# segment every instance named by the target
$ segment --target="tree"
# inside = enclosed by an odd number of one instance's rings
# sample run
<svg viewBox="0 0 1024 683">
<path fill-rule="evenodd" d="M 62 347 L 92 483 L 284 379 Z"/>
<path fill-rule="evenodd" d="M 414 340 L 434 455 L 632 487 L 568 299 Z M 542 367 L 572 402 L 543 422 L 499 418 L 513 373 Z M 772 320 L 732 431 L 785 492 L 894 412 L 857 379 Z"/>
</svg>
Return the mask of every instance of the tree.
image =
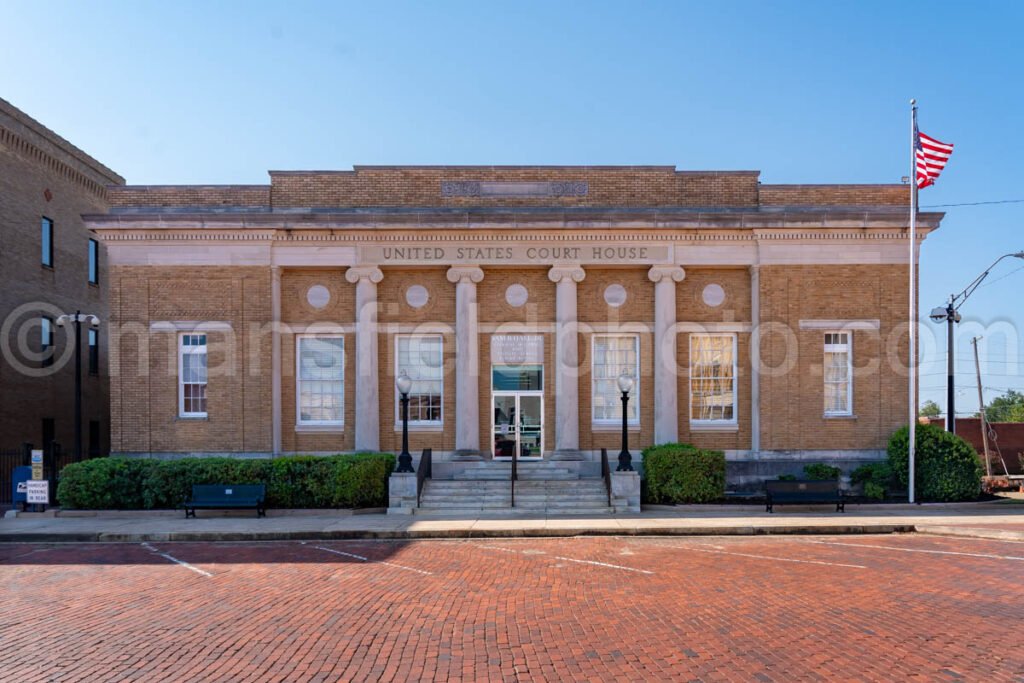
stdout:
<svg viewBox="0 0 1024 683">
<path fill-rule="evenodd" d="M 988 422 L 1024 422 L 1024 393 L 1013 390 L 1009 390 L 1005 395 L 997 397 L 990 402 L 986 407 L 986 418 Z"/>
<path fill-rule="evenodd" d="M 919 412 L 919 416 L 928 417 L 938 417 L 944 413 L 938 404 L 931 400 L 927 400 L 920 408 Z"/>
</svg>

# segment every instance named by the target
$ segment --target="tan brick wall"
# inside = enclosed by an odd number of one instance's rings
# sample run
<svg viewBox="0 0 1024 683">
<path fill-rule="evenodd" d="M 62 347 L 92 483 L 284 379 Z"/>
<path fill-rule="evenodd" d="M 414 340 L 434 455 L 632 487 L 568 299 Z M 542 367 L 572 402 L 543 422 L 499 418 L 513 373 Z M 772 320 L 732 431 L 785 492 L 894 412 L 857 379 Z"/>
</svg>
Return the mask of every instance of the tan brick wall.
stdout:
<svg viewBox="0 0 1024 683">
<path fill-rule="evenodd" d="M 270 450 L 271 378 L 270 374 L 271 340 L 269 332 L 260 329 L 270 318 L 270 270 L 251 268 L 117 267 L 111 270 L 111 285 L 118 293 L 111 321 L 120 332 L 115 355 L 117 372 L 112 381 L 112 402 L 115 418 L 112 425 L 112 450 L 120 452 L 202 451 L 246 452 Z M 231 332 L 207 331 L 209 376 L 208 385 L 208 417 L 200 420 L 178 417 L 177 333 L 150 330 L 151 323 L 177 321 L 228 322 Z M 147 349 L 148 359 L 140 358 L 139 345 Z"/>
<path fill-rule="evenodd" d="M 477 297 L 480 323 L 553 323 L 555 319 L 555 293 L 556 285 L 548 277 L 549 268 L 527 268 L 484 268 L 484 280 L 477 285 Z M 529 296 L 526 304 L 520 307 L 511 307 L 506 300 L 506 289 L 513 284 L 521 284 L 528 290 Z"/>
<path fill-rule="evenodd" d="M 736 268 L 714 267 L 685 267 L 686 276 L 683 281 L 677 284 L 676 303 L 678 321 L 683 322 L 711 323 L 720 322 L 742 322 L 749 323 L 751 319 L 751 290 L 749 269 L 745 267 Z M 722 304 L 713 307 L 704 303 L 703 294 L 706 286 L 717 283 L 724 290 L 725 298 Z"/>
<path fill-rule="evenodd" d="M 786 342 L 787 333 L 766 334 L 762 342 L 762 357 L 767 367 L 783 367 L 788 359 L 796 365 L 792 371 L 778 376 L 763 375 L 761 383 L 762 449 L 883 449 L 891 432 L 906 422 L 906 377 L 907 339 L 903 322 L 907 305 L 906 284 L 907 270 L 902 266 L 848 266 L 762 267 L 760 276 L 762 320 L 791 331 L 796 346 Z M 855 419 L 825 418 L 822 374 L 824 330 L 800 330 L 800 319 L 880 319 L 880 331 L 857 331 L 853 333 L 854 386 L 853 390 Z M 891 361 L 901 367 L 890 367 Z"/>
<path fill-rule="evenodd" d="M 194 185 L 181 186 L 125 186 L 108 188 L 107 194 L 111 209 L 117 209 L 137 207 L 201 207 L 205 209 L 213 209 L 221 206 L 270 208 L 270 185 L 228 185 L 216 186 Z"/>
<path fill-rule="evenodd" d="M 910 185 L 760 185 L 760 202 L 762 206 L 854 206 L 873 205 L 909 206 Z"/>
</svg>

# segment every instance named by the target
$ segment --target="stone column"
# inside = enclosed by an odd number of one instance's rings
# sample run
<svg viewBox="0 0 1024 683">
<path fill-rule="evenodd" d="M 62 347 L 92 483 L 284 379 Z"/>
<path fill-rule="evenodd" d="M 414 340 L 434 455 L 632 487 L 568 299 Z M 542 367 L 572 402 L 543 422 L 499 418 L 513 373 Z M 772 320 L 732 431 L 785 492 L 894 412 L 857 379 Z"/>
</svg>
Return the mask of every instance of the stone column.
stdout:
<svg viewBox="0 0 1024 683">
<path fill-rule="evenodd" d="M 551 457 L 552 460 L 583 460 L 579 447 L 579 377 L 577 303 L 577 283 L 582 282 L 585 276 L 584 269 L 577 265 L 555 265 L 548 271 L 549 279 L 556 284 L 556 326 L 554 359 L 556 411 L 555 440 L 555 450 Z"/>
<path fill-rule="evenodd" d="M 749 356 L 751 360 L 750 366 L 751 378 L 751 451 L 755 456 L 760 450 L 760 327 L 759 266 L 753 265 L 749 267 L 751 288 L 751 331 Z"/>
<path fill-rule="evenodd" d="M 272 366 L 272 451 L 275 456 L 280 455 L 282 444 L 282 398 L 281 393 L 282 377 L 281 354 L 281 268 L 277 266 L 271 266 L 271 294 L 272 354 L 271 362 Z"/>
<path fill-rule="evenodd" d="M 654 265 L 648 272 L 649 279 L 655 283 L 654 358 L 653 373 L 654 395 L 654 444 L 678 442 L 678 381 L 676 347 L 676 284 L 686 278 L 684 269 L 676 265 Z"/>
<path fill-rule="evenodd" d="M 479 374 L 480 373 L 478 315 L 476 292 L 476 286 L 484 277 L 482 269 L 474 266 L 455 266 L 446 271 L 448 280 L 456 285 L 456 433 L 455 458 L 480 459 Z"/>
<path fill-rule="evenodd" d="M 347 281 L 356 285 L 356 355 L 355 372 L 355 450 L 378 451 L 380 446 L 380 418 L 377 340 L 377 284 L 384 278 L 381 270 L 375 266 L 357 266 L 347 269 L 345 276 Z"/>
</svg>

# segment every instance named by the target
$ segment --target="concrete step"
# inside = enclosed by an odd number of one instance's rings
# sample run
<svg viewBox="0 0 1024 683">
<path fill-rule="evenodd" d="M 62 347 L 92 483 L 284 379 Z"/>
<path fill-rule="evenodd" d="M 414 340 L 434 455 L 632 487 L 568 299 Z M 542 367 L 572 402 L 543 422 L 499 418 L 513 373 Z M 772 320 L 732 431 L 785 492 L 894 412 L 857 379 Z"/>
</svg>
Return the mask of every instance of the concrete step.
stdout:
<svg viewBox="0 0 1024 683">
<path fill-rule="evenodd" d="M 415 510 L 415 515 L 428 516 L 463 515 L 479 514 L 485 516 L 491 516 L 514 517 L 518 515 L 543 516 L 557 517 L 562 516 L 601 516 L 613 514 L 613 509 L 606 507 L 580 507 L 569 509 L 509 507 L 499 509 L 469 506 L 456 508 L 442 507 L 429 507 L 423 506 Z"/>
<path fill-rule="evenodd" d="M 510 473 L 506 468 L 475 468 L 474 476 L 501 474 L 507 478 L 502 480 L 461 478 L 450 480 L 426 480 L 417 514 L 426 515 L 456 514 L 460 515 L 489 514 L 570 515 L 604 515 L 612 512 L 607 503 L 607 493 L 603 479 L 591 479 L 532 478 L 517 480 L 515 488 L 515 508 L 511 506 L 512 499 L 511 482 L 507 479 Z M 573 474 L 550 467 L 536 468 L 531 474 L 541 475 L 554 472 L 556 477 Z"/>
</svg>

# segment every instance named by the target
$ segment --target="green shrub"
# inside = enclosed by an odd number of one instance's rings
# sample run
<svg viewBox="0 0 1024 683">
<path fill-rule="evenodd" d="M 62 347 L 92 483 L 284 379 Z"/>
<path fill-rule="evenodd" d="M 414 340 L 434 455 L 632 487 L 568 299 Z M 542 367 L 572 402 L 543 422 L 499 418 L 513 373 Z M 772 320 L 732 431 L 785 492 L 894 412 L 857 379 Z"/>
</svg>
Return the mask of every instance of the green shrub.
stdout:
<svg viewBox="0 0 1024 683">
<path fill-rule="evenodd" d="M 176 507 L 190 497 L 192 485 L 220 483 L 240 484 L 261 483 L 267 486 L 267 506 L 271 508 L 345 508 L 386 506 L 387 502 L 387 479 L 394 467 L 395 456 L 383 453 L 358 453 L 323 457 L 313 456 L 293 456 L 270 459 L 190 458 L 167 460 L 99 458 L 69 465 L 60 474 L 57 497 L 63 507 L 85 509 L 166 509 Z"/>
<path fill-rule="evenodd" d="M 875 500 L 884 500 L 886 493 L 886 487 L 873 481 L 865 481 L 863 488 L 863 495 L 867 498 Z"/>
<path fill-rule="evenodd" d="M 936 426 L 928 425 L 918 425 L 916 433 L 916 491 L 918 499 L 926 501 L 955 501 L 976 499 L 981 491 L 982 466 L 973 447 L 961 438 Z M 904 426 L 892 435 L 888 444 L 888 462 L 899 487 L 906 488 L 909 482 L 908 461 L 909 429 Z"/>
<path fill-rule="evenodd" d="M 803 469 L 805 476 L 810 480 L 838 480 L 841 475 L 841 468 L 821 463 L 806 465 Z"/>
<path fill-rule="evenodd" d="M 798 479 L 796 475 L 790 474 L 782 474 L 776 478 L 780 481 L 797 481 Z"/>
<path fill-rule="evenodd" d="M 643 450 L 643 469 L 645 474 L 647 497 L 650 503 L 702 503 L 722 499 L 725 493 L 726 465 L 724 452 L 700 449 L 688 444 L 671 443 L 648 447 Z"/>
</svg>

